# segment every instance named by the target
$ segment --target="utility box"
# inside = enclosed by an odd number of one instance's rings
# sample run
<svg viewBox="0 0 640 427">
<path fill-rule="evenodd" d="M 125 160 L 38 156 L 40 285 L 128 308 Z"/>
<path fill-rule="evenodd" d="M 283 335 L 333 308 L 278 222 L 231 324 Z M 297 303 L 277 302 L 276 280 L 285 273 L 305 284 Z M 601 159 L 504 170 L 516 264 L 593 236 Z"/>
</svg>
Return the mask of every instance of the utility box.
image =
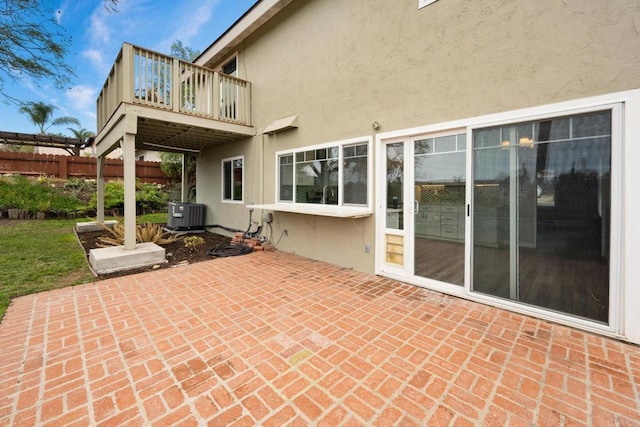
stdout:
<svg viewBox="0 0 640 427">
<path fill-rule="evenodd" d="M 170 202 L 168 205 L 168 212 L 167 229 L 174 231 L 204 231 L 205 221 L 205 205 L 203 204 Z"/>
</svg>

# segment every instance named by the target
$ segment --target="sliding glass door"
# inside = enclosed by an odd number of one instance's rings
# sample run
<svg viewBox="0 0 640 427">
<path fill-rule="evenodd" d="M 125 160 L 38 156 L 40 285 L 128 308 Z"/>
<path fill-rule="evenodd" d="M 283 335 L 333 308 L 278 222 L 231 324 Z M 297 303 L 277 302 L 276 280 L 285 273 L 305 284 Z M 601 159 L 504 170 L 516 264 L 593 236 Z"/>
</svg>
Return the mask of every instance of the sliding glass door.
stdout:
<svg viewBox="0 0 640 427">
<path fill-rule="evenodd" d="M 472 291 L 519 302 L 607 324 L 609 317 L 609 268 L 611 185 L 611 141 L 612 117 L 611 110 L 494 127 L 473 130 L 473 174 Z"/>
<path fill-rule="evenodd" d="M 413 164 L 414 168 L 413 183 L 414 259 L 414 275 L 460 286 L 464 286 L 465 226 L 466 144 L 466 133 L 437 136 L 424 136 L 413 141 Z"/>
</svg>

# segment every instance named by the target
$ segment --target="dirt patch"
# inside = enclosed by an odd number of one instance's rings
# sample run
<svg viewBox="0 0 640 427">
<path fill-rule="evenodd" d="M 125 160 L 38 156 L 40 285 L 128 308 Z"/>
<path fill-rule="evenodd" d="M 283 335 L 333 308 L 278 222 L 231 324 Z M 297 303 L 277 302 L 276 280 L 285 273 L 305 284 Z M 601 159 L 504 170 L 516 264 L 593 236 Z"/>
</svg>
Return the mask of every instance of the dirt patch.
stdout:
<svg viewBox="0 0 640 427">
<path fill-rule="evenodd" d="M 167 262 L 156 266 L 147 267 L 100 275 L 100 278 L 118 277 L 162 268 L 168 268 L 205 261 L 211 260 L 216 257 L 209 254 L 210 249 L 216 248 L 220 245 L 229 245 L 231 238 L 216 233 L 206 232 L 201 233 L 192 233 L 184 235 L 183 237 L 192 236 L 197 236 L 203 239 L 204 243 L 196 247 L 187 247 L 184 242 L 183 238 L 171 243 L 161 245 L 165 250 Z M 99 237 L 110 237 L 106 231 L 78 233 L 78 238 L 88 258 L 90 250 L 100 247 Z"/>
</svg>

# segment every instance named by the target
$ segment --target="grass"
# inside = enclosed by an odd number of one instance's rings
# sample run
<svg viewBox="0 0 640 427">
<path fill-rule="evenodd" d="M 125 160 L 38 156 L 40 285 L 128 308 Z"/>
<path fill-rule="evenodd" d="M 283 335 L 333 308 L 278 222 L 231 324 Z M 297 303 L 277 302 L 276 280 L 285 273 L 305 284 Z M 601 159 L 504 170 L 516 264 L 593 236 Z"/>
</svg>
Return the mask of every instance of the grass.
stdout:
<svg viewBox="0 0 640 427">
<path fill-rule="evenodd" d="M 0 321 L 13 298 L 47 290 L 91 282 L 95 279 L 87 264 L 85 252 L 78 242 L 73 231 L 75 224 L 78 220 L 51 220 L 29 221 L 0 220 Z M 137 217 L 137 223 L 161 223 L 167 220 L 167 213 L 157 213 Z"/>
</svg>

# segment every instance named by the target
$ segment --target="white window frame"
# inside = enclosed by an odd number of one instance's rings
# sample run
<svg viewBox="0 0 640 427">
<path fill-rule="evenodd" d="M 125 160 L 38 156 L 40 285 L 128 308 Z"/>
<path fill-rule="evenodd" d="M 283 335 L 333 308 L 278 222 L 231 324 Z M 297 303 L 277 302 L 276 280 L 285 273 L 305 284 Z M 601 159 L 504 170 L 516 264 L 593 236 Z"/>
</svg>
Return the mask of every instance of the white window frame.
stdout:
<svg viewBox="0 0 640 427">
<path fill-rule="evenodd" d="M 244 155 L 234 156 L 236 157 L 225 158 L 221 160 L 221 202 L 231 204 L 244 204 L 245 180 L 245 162 Z M 242 187 L 242 194 L 240 200 L 233 200 L 233 163 L 237 160 L 242 160 L 242 179 L 241 183 Z M 225 198 L 225 173 L 224 166 L 226 162 L 231 162 L 231 180 L 232 178 L 231 186 L 232 198 L 230 199 Z"/>
<path fill-rule="evenodd" d="M 343 218 L 358 218 L 372 215 L 373 197 L 373 155 L 372 151 L 373 141 L 373 136 L 364 136 L 348 139 L 278 151 L 274 154 L 275 172 L 275 183 L 274 196 L 275 204 L 252 205 L 251 207 L 276 211 Z M 338 175 L 338 205 L 326 204 L 303 203 L 295 202 L 295 184 L 293 200 L 289 201 L 279 201 L 280 183 L 280 170 L 279 157 L 285 155 L 293 155 L 295 160 L 295 153 L 331 147 L 339 147 L 339 160 L 340 169 Z M 367 205 L 343 204 L 343 193 L 344 181 L 342 165 L 343 157 L 343 147 L 359 143 L 367 144 Z M 294 165 L 294 174 L 293 179 L 295 179 L 295 161 Z"/>
<path fill-rule="evenodd" d="M 384 171 L 383 146 L 392 140 L 408 140 L 418 135 L 467 128 L 467 177 L 473 176 L 472 165 L 472 133 L 474 129 L 609 109 L 612 109 L 611 182 L 611 206 L 610 317 L 607 325 L 535 307 L 528 307 L 518 303 L 471 292 L 470 251 L 471 216 L 466 219 L 466 245 L 465 286 L 458 296 L 589 331 L 620 338 L 640 344 L 640 312 L 637 308 L 637 302 L 640 298 L 640 263 L 629 262 L 640 250 L 640 239 L 628 236 L 640 236 L 640 222 L 635 220 L 640 207 L 640 190 L 631 183 L 640 181 L 640 169 L 636 166 L 640 155 L 640 144 L 635 144 L 640 138 L 640 122 L 633 119 L 640 116 L 640 89 L 625 91 L 545 105 L 423 126 L 376 134 L 376 172 Z M 375 273 L 432 289 L 415 278 L 394 271 L 384 262 L 383 249 L 376 247 Z M 377 202 L 376 211 L 376 242 L 384 241 L 383 206 Z M 384 193 L 384 180 L 378 179 L 376 185 L 376 197 L 378 201 Z M 472 203 L 472 191 L 467 187 L 467 205 Z M 452 284 L 448 289 L 442 288 L 442 292 L 456 294 Z M 468 178 L 467 185 L 472 185 L 472 180 Z M 404 254 L 410 258 L 414 254 Z"/>
<path fill-rule="evenodd" d="M 372 137 L 364 137 L 330 142 L 317 145 L 301 147 L 291 150 L 285 150 L 276 152 L 276 189 L 275 199 L 277 203 L 310 206 L 323 206 L 311 203 L 296 202 L 296 155 L 299 153 L 333 147 L 338 147 L 338 204 L 331 206 L 343 207 L 347 206 L 364 207 L 370 207 L 372 194 L 372 160 L 371 150 L 372 148 Z M 366 144 L 367 148 L 367 204 L 345 204 L 343 200 L 344 195 L 343 152 L 344 147 L 359 144 L 357 143 Z M 293 155 L 293 196 L 291 201 L 285 200 L 280 200 L 280 167 L 279 160 L 281 156 Z"/>
</svg>

